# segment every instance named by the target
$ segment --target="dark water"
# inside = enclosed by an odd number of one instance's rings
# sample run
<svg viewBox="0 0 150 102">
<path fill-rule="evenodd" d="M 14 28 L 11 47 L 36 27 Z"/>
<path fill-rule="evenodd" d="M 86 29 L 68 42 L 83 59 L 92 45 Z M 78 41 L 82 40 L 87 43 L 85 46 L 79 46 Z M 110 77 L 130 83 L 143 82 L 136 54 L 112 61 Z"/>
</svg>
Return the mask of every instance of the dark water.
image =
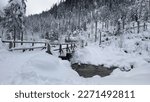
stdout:
<svg viewBox="0 0 150 102">
<path fill-rule="evenodd" d="M 97 66 L 88 64 L 82 64 L 74 63 L 76 64 L 72 64 L 72 66 L 73 70 L 74 70 L 81 76 L 85 78 L 92 77 L 96 75 L 98 75 L 102 77 L 109 76 L 113 71 L 114 70 L 118 67 L 113 67 L 109 68 L 105 67 L 102 65 Z"/>
</svg>

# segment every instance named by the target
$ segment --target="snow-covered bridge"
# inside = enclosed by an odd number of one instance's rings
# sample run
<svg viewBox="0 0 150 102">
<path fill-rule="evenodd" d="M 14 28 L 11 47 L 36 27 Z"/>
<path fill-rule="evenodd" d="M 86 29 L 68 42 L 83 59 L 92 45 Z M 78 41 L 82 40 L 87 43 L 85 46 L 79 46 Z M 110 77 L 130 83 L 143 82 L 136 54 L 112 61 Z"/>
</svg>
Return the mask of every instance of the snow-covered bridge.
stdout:
<svg viewBox="0 0 150 102">
<path fill-rule="evenodd" d="M 76 47 L 77 49 L 77 44 L 75 42 L 65 43 L 52 43 L 49 41 L 15 41 L 7 40 L 3 40 L 2 42 L 7 44 L 9 47 L 9 49 L 7 50 L 11 51 L 22 50 L 24 52 L 28 50 L 30 51 L 34 51 L 36 49 L 47 49 L 46 52 L 50 54 L 52 54 L 53 51 L 58 51 L 59 53 L 59 57 L 65 60 L 69 60 L 72 55 L 72 54 L 75 50 Z"/>
</svg>

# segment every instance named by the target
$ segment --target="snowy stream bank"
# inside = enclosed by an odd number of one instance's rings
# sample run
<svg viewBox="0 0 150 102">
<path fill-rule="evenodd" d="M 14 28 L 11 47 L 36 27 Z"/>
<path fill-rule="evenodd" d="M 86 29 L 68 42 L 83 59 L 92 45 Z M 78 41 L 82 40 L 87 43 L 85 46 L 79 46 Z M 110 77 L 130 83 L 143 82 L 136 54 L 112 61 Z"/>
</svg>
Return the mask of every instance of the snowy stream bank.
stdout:
<svg viewBox="0 0 150 102">
<path fill-rule="evenodd" d="M 142 56 L 137 56 L 133 54 L 127 54 L 115 48 L 109 48 L 109 47 L 105 49 L 98 47 L 94 46 L 90 46 L 86 47 L 83 49 L 79 49 L 75 54 L 72 60 L 74 62 L 81 63 L 85 64 L 100 65 L 104 64 L 104 66 L 109 68 L 113 65 L 117 65 L 121 66 L 120 69 L 123 65 L 127 69 L 131 67 L 131 64 L 134 64 L 134 68 L 131 71 L 127 72 L 123 72 L 119 69 L 115 69 L 110 75 L 105 77 L 101 77 L 98 75 L 88 78 L 84 78 L 78 75 L 77 71 L 72 70 L 71 65 L 69 61 L 64 61 L 59 58 L 56 56 L 45 53 L 45 51 L 33 51 L 28 52 L 28 51 L 23 53 L 21 52 L 9 52 L 5 49 L 1 43 L 0 44 L 0 84 L 2 85 L 6 84 L 7 85 L 40 85 L 69 85 L 77 85 L 82 84 L 86 85 L 109 84 L 116 84 L 120 85 L 123 84 L 127 85 L 140 84 L 150 84 L 150 63 L 148 63 L 149 59 L 149 57 L 144 55 Z"/>
</svg>

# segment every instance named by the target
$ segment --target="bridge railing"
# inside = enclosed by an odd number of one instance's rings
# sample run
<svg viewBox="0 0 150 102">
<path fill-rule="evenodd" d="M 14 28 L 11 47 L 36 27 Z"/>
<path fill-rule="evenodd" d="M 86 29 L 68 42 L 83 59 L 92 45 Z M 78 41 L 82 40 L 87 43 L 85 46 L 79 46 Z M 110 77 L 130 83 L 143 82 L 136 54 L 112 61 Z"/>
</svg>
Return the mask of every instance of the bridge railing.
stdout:
<svg viewBox="0 0 150 102">
<path fill-rule="evenodd" d="M 59 51 L 59 54 L 62 55 L 62 53 L 67 52 L 65 53 L 70 53 L 74 51 L 77 46 L 76 43 L 52 43 L 48 41 L 40 41 L 42 42 L 38 41 L 16 41 L 5 40 L 1 41 L 4 43 L 8 43 L 9 45 L 9 49 L 8 49 L 9 51 L 22 50 L 23 52 L 27 50 L 32 51 L 35 49 L 47 49 L 47 50 L 46 52 L 50 54 L 52 54 L 52 50 L 51 48 L 54 46 L 59 46 L 59 48 L 53 50 L 54 51 Z M 13 45 L 16 45 L 16 43 L 23 45 L 24 44 L 31 44 L 31 47 L 17 47 Z M 42 44 L 42 46 L 35 46 L 35 44 Z"/>
<path fill-rule="evenodd" d="M 6 40 L 1 41 L 4 43 L 8 43 L 9 45 L 9 49 L 7 50 L 11 51 L 18 50 L 23 50 L 23 53 L 25 50 L 29 50 L 40 49 L 45 49 L 47 44 L 46 43 L 46 42 L 30 41 L 16 41 Z M 31 44 L 31 47 L 17 47 L 15 46 L 17 43 L 22 45 L 25 44 Z M 37 46 L 39 47 L 35 46 L 35 44 L 43 44 L 43 46 L 39 46 L 41 47 Z"/>
</svg>

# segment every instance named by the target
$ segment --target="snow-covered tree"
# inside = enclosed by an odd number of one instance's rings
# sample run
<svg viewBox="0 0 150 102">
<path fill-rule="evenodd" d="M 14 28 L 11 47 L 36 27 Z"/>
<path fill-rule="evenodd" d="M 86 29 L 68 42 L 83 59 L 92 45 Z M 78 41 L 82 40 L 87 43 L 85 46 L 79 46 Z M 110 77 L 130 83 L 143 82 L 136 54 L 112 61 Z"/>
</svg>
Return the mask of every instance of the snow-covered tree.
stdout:
<svg viewBox="0 0 150 102">
<path fill-rule="evenodd" d="M 24 0 L 9 0 L 8 3 L 9 4 L 5 7 L 4 12 L 4 18 L 3 27 L 7 30 L 6 35 L 5 34 L 6 39 L 11 39 L 12 41 L 12 38 L 15 42 L 16 39 L 21 40 L 19 39 L 23 40 L 24 23 L 24 19 L 26 10 L 26 1 Z"/>
</svg>

